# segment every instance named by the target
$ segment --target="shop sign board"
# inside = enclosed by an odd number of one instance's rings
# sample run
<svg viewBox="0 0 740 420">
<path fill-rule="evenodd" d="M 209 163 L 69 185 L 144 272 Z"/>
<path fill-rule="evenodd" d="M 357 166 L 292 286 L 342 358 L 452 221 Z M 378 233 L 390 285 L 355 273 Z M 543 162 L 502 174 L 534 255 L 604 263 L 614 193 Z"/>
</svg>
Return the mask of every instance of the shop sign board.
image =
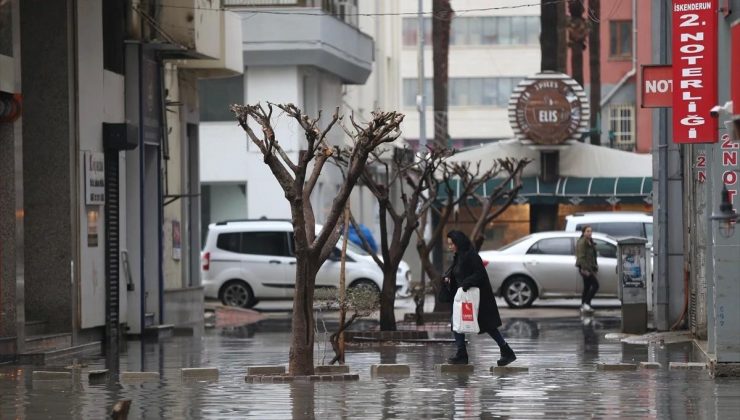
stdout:
<svg viewBox="0 0 740 420">
<path fill-rule="evenodd" d="M 675 143 L 717 143 L 718 121 L 710 116 L 710 109 L 718 103 L 718 0 L 674 0 L 672 11 L 673 42 L 672 46 L 673 68 L 673 135 Z"/>
<path fill-rule="evenodd" d="M 732 38 L 731 41 L 731 80 L 732 98 L 734 111 L 733 119 L 740 120 L 740 20 L 736 20 L 732 26 L 731 33 Z M 740 138 L 740 131 L 736 135 Z"/>
<path fill-rule="evenodd" d="M 509 102 L 509 119 L 512 129 L 517 137 L 523 142 L 535 146 L 559 146 L 570 140 L 579 140 L 583 134 L 588 132 L 590 121 L 590 107 L 584 90 L 577 82 L 565 74 L 553 72 L 544 72 L 524 79 L 515 89 Z"/>
<path fill-rule="evenodd" d="M 105 203 L 105 186 L 104 153 L 87 151 L 84 155 L 85 165 L 85 199 L 86 205 L 101 205 Z"/>
<path fill-rule="evenodd" d="M 673 69 L 671 65 L 644 65 L 642 68 L 642 97 L 641 106 L 644 108 L 671 108 L 673 100 Z"/>
</svg>

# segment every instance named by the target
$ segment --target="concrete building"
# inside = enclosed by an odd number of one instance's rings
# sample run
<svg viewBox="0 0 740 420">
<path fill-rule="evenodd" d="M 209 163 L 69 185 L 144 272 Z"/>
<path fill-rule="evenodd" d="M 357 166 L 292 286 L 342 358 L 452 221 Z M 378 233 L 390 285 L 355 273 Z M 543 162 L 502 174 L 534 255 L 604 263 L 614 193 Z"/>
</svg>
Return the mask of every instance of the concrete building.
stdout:
<svg viewBox="0 0 740 420">
<path fill-rule="evenodd" d="M 517 0 L 502 0 L 484 5 L 475 0 L 451 0 L 452 8 L 457 12 L 451 24 L 449 56 L 449 132 L 452 147 L 461 148 L 514 137 L 509 123 L 507 105 L 514 87 L 524 78 L 540 71 L 540 10 L 539 6 L 521 7 L 522 2 Z M 418 10 L 417 2 L 405 1 L 400 3 L 402 30 L 401 38 L 395 41 L 401 43 L 402 106 L 406 114 L 404 136 L 409 143 L 415 144 L 419 137 L 419 120 L 416 104 L 418 68 L 418 41 L 417 37 L 418 19 L 414 15 Z M 425 44 L 426 48 L 424 65 L 426 102 L 427 108 L 426 131 L 428 139 L 433 136 L 434 119 L 432 115 L 432 75 L 431 18 L 432 0 L 426 0 L 424 4 L 425 18 Z M 486 6 L 495 6 L 485 11 Z"/>
<path fill-rule="evenodd" d="M 225 0 L 224 6 L 241 16 L 243 28 L 244 75 L 226 79 L 201 82 L 201 91 L 206 92 L 201 99 L 200 151 L 202 191 L 202 218 L 203 234 L 209 222 L 228 219 L 269 217 L 274 218 L 290 218 L 290 210 L 281 189 L 266 165 L 258 148 L 249 142 L 228 108 L 232 103 L 293 103 L 312 117 L 323 111 L 325 122 L 338 106 L 344 111 L 355 110 L 360 114 L 366 114 L 379 104 L 365 92 L 354 95 L 364 95 L 364 106 L 346 106 L 347 85 L 365 84 L 373 68 L 373 60 L 376 54 L 373 39 L 358 27 L 357 2 L 304 0 L 288 5 L 280 1 Z M 322 221 L 341 182 L 341 174 L 334 168 L 327 166 L 311 199 L 318 222 Z M 293 121 L 278 116 L 274 120 L 277 138 L 291 157 L 296 159 L 303 145 L 303 135 Z M 337 127 L 330 135 L 330 143 L 340 144 L 344 141 L 345 133 Z"/>
<path fill-rule="evenodd" d="M 241 73 L 241 54 L 230 55 L 228 45 L 240 39 L 240 25 L 226 31 L 234 17 L 220 9 L 218 2 L 201 0 L 147 1 L 82 0 L 49 2 L 12 0 L 0 2 L 0 90 L 23 101 L 19 117 L 0 121 L 0 244 L 0 358 L 42 361 L 60 349 L 99 351 L 101 341 L 109 342 L 123 335 L 140 336 L 159 333 L 164 325 L 202 329 L 202 291 L 199 285 L 198 112 L 197 78 Z"/>
</svg>

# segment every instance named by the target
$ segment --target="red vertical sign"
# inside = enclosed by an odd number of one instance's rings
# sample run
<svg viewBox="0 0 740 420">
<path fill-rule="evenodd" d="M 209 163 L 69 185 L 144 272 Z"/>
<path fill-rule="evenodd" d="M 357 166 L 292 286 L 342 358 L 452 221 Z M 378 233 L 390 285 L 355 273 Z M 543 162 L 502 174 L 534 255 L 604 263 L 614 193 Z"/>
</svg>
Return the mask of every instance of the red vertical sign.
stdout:
<svg viewBox="0 0 740 420">
<path fill-rule="evenodd" d="M 740 19 L 732 25 L 731 56 L 732 63 L 731 72 L 731 78 L 733 109 L 734 119 L 740 119 Z"/>
<path fill-rule="evenodd" d="M 718 0 L 673 0 L 672 18 L 673 40 L 672 50 L 673 64 L 673 134 L 675 143 L 714 143 L 718 141 L 718 120 L 710 117 L 710 109 L 718 103 L 718 56 L 717 52 L 718 44 Z"/>
</svg>

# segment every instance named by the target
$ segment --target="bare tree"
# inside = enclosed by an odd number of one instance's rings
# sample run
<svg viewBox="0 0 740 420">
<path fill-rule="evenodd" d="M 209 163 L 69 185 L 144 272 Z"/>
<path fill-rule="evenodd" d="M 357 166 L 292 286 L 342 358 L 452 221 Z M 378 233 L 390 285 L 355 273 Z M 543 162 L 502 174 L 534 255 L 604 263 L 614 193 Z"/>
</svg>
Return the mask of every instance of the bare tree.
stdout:
<svg viewBox="0 0 740 420">
<path fill-rule="evenodd" d="M 417 248 L 423 269 L 429 277 L 436 297 L 442 282 L 442 272 L 435 267 L 431 260 L 431 254 L 435 245 L 441 242 L 446 227 L 455 209 L 462 205 L 470 211 L 470 199 L 482 205 L 482 210 L 478 216 L 473 234 L 477 249 L 482 245 L 487 226 L 513 203 L 521 187 L 521 174 L 529 159 L 498 159 L 487 171 L 481 171 L 480 162 L 475 165 L 465 162 L 444 163 L 441 170 L 434 179 L 433 186 L 429 189 L 431 201 L 442 201 L 439 207 L 432 206 L 423 214 L 417 227 Z M 427 223 L 431 223 L 432 212 L 436 213 L 438 220 L 432 231 L 431 237 L 427 239 L 424 234 Z M 495 179 L 502 181 L 484 194 L 477 193 L 490 181 Z M 449 305 L 436 301 L 435 311 L 448 310 Z M 503 204 L 493 212 L 492 208 L 502 200 Z"/>
<path fill-rule="evenodd" d="M 433 99 L 434 121 L 434 142 L 437 147 L 446 147 L 448 142 L 448 88 L 449 78 L 448 69 L 450 36 L 451 24 L 454 14 L 449 0 L 433 0 L 432 7 L 432 37 L 433 59 Z"/>
<path fill-rule="evenodd" d="M 328 145 L 327 136 L 340 119 L 337 108 L 325 128 L 319 126 L 320 115 L 315 119 L 309 117 L 293 104 L 268 104 L 266 110 L 261 104 L 251 105 L 232 105 L 231 109 L 250 140 L 261 150 L 264 161 L 278 182 L 289 202 L 294 230 L 294 240 L 296 259 L 296 276 L 293 309 L 291 345 L 289 360 L 289 374 L 294 375 L 313 375 L 314 329 L 313 304 L 315 283 L 317 272 L 333 250 L 340 236 L 337 224 L 352 190 L 363 173 L 370 154 L 380 145 L 394 141 L 400 134 L 400 125 L 404 116 L 396 112 L 373 112 L 370 121 L 361 124 L 351 118 L 353 132 L 351 144 L 345 149 L 348 155 L 347 170 L 321 230 L 317 234 L 315 215 L 309 198 L 327 161 L 343 152 L 341 147 Z M 295 121 L 305 135 L 306 146 L 295 162 L 283 148 L 276 137 L 272 119 L 275 106 Z M 256 128 L 261 129 L 261 135 L 257 135 Z M 253 128 L 250 119 L 257 125 Z"/>
<path fill-rule="evenodd" d="M 373 176 L 370 167 L 366 167 L 362 180 L 375 197 L 379 204 L 380 240 L 380 248 L 382 259 L 372 253 L 373 258 L 384 273 L 383 287 L 381 295 L 380 326 L 382 331 L 391 331 L 396 330 L 395 312 L 396 274 L 404 254 L 419 222 L 421 215 L 426 213 L 433 202 L 425 193 L 431 186 L 435 173 L 446 158 L 452 155 L 452 150 L 438 147 L 429 147 L 428 152 L 414 157 L 408 149 L 396 149 L 389 163 L 384 161 L 380 155 L 376 155 L 376 161 L 381 170 L 379 176 Z M 365 246 L 369 249 L 367 240 L 353 219 L 354 226 Z M 396 186 L 400 192 L 400 203 L 391 195 Z"/>
</svg>

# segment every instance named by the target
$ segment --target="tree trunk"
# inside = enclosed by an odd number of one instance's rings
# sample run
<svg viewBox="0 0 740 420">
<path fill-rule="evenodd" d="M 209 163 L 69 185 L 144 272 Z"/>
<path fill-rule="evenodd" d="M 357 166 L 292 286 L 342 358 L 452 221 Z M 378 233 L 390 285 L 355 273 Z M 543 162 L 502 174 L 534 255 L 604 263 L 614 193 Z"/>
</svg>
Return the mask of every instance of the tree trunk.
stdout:
<svg viewBox="0 0 740 420">
<path fill-rule="evenodd" d="M 396 331 L 395 308 L 394 301 L 395 303 L 396 281 L 396 272 L 398 268 L 398 264 L 393 267 L 387 267 L 392 264 L 387 264 L 384 273 L 383 288 L 381 294 L 381 302 L 385 303 L 381 305 L 380 318 L 380 327 L 381 331 Z"/>
<path fill-rule="evenodd" d="M 451 21 L 454 13 L 449 0 L 433 0 L 432 36 L 433 58 L 433 99 L 434 121 L 434 144 L 440 147 L 447 147 L 449 137 L 448 128 L 448 76 L 449 44 Z"/>
<path fill-rule="evenodd" d="M 583 51 L 585 48 L 585 40 L 587 33 L 587 28 L 586 23 L 583 17 L 584 7 L 582 0 L 570 0 L 569 5 L 570 21 L 568 27 L 569 29 L 568 34 L 569 42 L 568 44 L 571 50 L 571 69 L 573 78 L 582 86 L 584 86 L 584 62 Z"/>
<path fill-rule="evenodd" d="M 590 125 L 592 130 L 590 138 L 591 144 L 597 145 L 601 144 L 600 124 L 601 108 L 601 93 L 600 38 L 600 21 L 601 17 L 600 0 L 589 0 L 589 7 L 591 11 L 592 20 L 590 28 L 589 45 L 590 86 L 590 104 L 591 108 Z"/>
<path fill-rule="evenodd" d="M 312 375 L 314 371 L 314 318 L 313 309 L 314 287 L 317 270 L 311 265 L 311 261 L 317 258 L 313 255 L 300 255 L 299 252 L 307 252 L 297 248 L 296 280 L 293 307 L 291 345 L 289 359 L 289 375 Z"/>
</svg>

